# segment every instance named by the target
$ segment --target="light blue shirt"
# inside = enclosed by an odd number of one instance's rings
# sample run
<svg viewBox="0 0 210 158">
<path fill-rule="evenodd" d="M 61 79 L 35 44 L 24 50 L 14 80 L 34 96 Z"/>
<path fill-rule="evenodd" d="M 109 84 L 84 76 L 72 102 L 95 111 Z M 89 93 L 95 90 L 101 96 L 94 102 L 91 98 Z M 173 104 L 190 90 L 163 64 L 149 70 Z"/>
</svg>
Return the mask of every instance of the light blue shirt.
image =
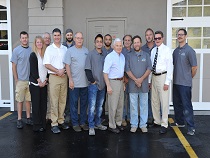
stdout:
<svg viewBox="0 0 210 158">
<path fill-rule="evenodd" d="M 122 78 L 124 76 L 125 62 L 125 58 L 123 54 L 121 52 L 120 55 L 116 52 L 114 50 L 109 54 L 107 55 L 105 59 L 103 72 L 107 74 L 108 74 L 108 78 L 111 79 L 118 78 Z"/>
</svg>

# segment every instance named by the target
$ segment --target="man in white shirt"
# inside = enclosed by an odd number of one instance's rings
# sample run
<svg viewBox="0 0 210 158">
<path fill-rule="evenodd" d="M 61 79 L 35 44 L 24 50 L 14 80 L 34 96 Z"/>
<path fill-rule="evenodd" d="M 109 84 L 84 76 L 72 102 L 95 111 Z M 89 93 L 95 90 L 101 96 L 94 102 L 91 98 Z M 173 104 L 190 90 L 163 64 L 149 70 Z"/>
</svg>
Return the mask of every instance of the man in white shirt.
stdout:
<svg viewBox="0 0 210 158">
<path fill-rule="evenodd" d="M 154 120 L 154 126 L 161 125 L 161 129 L 159 131 L 160 134 L 164 134 L 167 132 L 168 122 L 169 99 L 169 85 L 172 79 L 173 67 L 172 53 L 170 48 L 163 44 L 164 39 L 163 37 L 163 33 L 160 31 L 156 31 L 154 40 L 155 40 L 156 47 L 153 48 L 151 52 L 151 60 L 153 68 L 152 72 L 150 76 L 149 83 L 151 83 L 152 97 L 152 109 Z M 162 116 L 160 113 L 160 107 L 161 108 Z"/>
<path fill-rule="evenodd" d="M 62 129 L 67 129 L 70 127 L 64 123 L 64 110 L 66 105 L 67 89 L 67 77 L 64 62 L 63 64 L 63 59 L 66 53 L 67 49 L 66 47 L 61 44 L 61 33 L 60 29 L 56 28 L 52 31 L 54 43 L 47 47 L 47 48 L 45 52 L 43 63 L 48 70 L 49 76 L 49 88 L 50 92 L 51 112 L 51 118 L 52 122 L 51 124 L 52 128 L 51 129 L 53 133 L 60 133 L 60 128 L 59 130 L 58 125 L 60 125 Z"/>
<path fill-rule="evenodd" d="M 109 130 L 114 133 L 119 133 L 120 131 L 125 129 L 121 126 L 122 122 L 122 120 L 124 101 L 124 85 L 123 81 L 125 64 L 125 58 L 123 54 L 121 53 L 122 51 L 122 41 L 118 38 L 117 37 L 114 41 L 114 49 L 110 54 L 109 53 L 105 59 L 103 73 L 104 71 L 104 77 L 107 88 L 108 98 L 109 119 Z"/>
</svg>

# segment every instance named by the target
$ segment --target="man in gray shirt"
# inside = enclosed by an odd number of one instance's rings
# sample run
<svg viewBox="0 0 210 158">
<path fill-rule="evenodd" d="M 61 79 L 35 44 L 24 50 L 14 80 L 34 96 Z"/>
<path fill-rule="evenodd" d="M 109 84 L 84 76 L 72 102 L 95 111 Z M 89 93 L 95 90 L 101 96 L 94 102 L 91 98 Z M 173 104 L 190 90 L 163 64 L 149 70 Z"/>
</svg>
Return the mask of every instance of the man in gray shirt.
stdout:
<svg viewBox="0 0 210 158">
<path fill-rule="evenodd" d="M 126 71 L 129 77 L 129 92 L 131 111 L 131 122 L 130 120 L 131 126 L 131 132 L 136 132 L 138 126 L 138 122 L 140 124 L 139 126 L 144 134 L 145 133 L 147 132 L 147 128 L 148 108 L 148 92 L 149 90 L 148 77 L 152 69 L 152 66 L 149 54 L 141 50 L 141 47 L 142 41 L 140 36 L 137 35 L 132 38 L 133 44 L 134 52 L 128 55 L 126 62 Z M 140 104 L 140 120 L 142 121 L 138 121 L 138 101 Z"/>
<path fill-rule="evenodd" d="M 88 90 L 88 100 L 89 106 L 88 113 L 89 131 L 89 135 L 95 135 L 95 131 L 94 128 L 102 130 L 106 130 L 108 128 L 105 126 L 101 125 L 101 121 L 102 107 L 104 99 L 105 93 L 105 82 L 103 76 L 103 68 L 105 56 L 102 52 L 103 40 L 103 36 L 99 33 L 95 38 L 94 42 L 95 44 L 95 48 L 93 51 L 89 52 L 86 59 L 85 68 L 86 75 L 88 79 L 89 83 Z"/>
<path fill-rule="evenodd" d="M 18 129 L 22 129 L 23 128 L 22 115 L 23 103 L 25 99 L 26 113 L 26 118 L 27 116 L 26 124 L 33 125 L 33 123 L 30 117 L 30 113 L 31 107 L 30 103 L 31 99 L 29 88 L 29 80 L 30 68 L 29 59 L 31 52 L 32 52 L 31 47 L 28 46 L 28 33 L 24 31 L 23 30 L 20 34 L 20 39 L 21 45 L 17 46 L 13 51 L 12 58 L 11 57 L 13 75 L 15 80 L 16 88 L 15 92 L 16 92 L 17 109 L 18 113 L 17 127 Z"/>
<path fill-rule="evenodd" d="M 65 65 L 69 80 L 69 87 L 70 107 L 70 111 L 72 124 L 73 128 L 76 132 L 80 132 L 82 127 L 83 130 L 87 130 L 89 129 L 87 125 L 86 126 L 87 114 L 87 106 L 88 88 L 88 83 L 85 72 L 85 63 L 88 52 L 88 49 L 83 46 L 83 41 L 84 41 L 82 32 L 77 32 L 74 37 L 75 45 L 72 47 L 68 49 L 63 61 Z M 78 117 L 78 101 L 80 97 L 80 119 Z M 79 119 L 80 120 L 80 124 L 79 121 Z"/>
<path fill-rule="evenodd" d="M 195 133 L 195 129 L 193 115 L 193 109 L 191 99 L 192 91 L 191 93 L 192 85 L 192 79 L 195 75 L 197 70 L 197 64 L 196 53 L 186 42 L 187 35 L 187 31 L 184 29 L 179 29 L 177 33 L 177 41 L 179 42 L 179 46 L 174 50 L 173 55 L 174 72 L 173 75 L 173 103 L 175 115 L 176 126 L 180 127 L 184 127 L 185 126 L 184 122 L 185 120 L 188 126 L 188 130 L 187 134 L 190 135 L 194 135 Z"/>
</svg>

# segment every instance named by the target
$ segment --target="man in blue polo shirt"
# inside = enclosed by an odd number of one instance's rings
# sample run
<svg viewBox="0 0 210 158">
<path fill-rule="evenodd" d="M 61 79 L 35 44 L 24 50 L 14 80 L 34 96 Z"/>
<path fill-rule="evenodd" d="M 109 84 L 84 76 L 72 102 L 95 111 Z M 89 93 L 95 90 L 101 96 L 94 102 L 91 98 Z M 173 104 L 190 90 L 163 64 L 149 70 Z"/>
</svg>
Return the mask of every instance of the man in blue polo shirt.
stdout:
<svg viewBox="0 0 210 158">
<path fill-rule="evenodd" d="M 192 79 L 196 74 L 197 68 L 197 64 L 196 53 L 186 42 L 187 35 L 187 31 L 184 29 L 179 29 L 177 33 L 177 41 L 179 42 L 179 46 L 174 50 L 173 55 L 174 72 L 173 77 L 173 101 L 175 116 L 176 126 L 180 127 L 184 127 L 184 121 L 186 121 L 188 127 L 188 131 L 187 134 L 190 135 L 194 135 L 195 133 L 195 128 L 193 116 L 193 109 L 191 99 Z"/>
</svg>

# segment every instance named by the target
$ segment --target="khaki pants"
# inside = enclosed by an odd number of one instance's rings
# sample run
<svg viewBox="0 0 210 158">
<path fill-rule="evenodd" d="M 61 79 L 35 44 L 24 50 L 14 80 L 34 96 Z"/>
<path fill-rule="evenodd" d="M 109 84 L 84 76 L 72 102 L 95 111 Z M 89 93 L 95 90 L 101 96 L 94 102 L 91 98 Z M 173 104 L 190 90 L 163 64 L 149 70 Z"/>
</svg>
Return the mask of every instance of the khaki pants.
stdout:
<svg viewBox="0 0 210 158">
<path fill-rule="evenodd" d="M 109 79 L 112 90 L 113 91 L 111 95 L 108 94 L 108 101 L 109 119 L 109 127 L 112 128 L 116 128 L 116 123 L 119 126 L 121 126 L 122 122 L 123 109 L 124 103 L 124 86 L 123 81 L 115 80 L 110 80 Z"/>
<path fill-rule="evenodd" d="M 164 74 L 157 76 L 153 75 L 152 78 L 152 90 L 151 88 L 152 94 L 151 98 L 152 110 L 154 119 L 154 123 L 157 124 L 158 124 L 166 128 L 168 127 L 168 119 L 169 101 L 169 90 L 165 91 L 163 89 L 166 77 L 166 74 Z M 161 118 L 160 109 L 161 108 L 162 116 Z"/>
<path fill-rule="evenodd" d="M 54 75 L 51 74 L 49 78 L 49 85 L 50 95 L 51 113 L 51 119 L 52 121 L 51 126 L 58 126 L 58 124 L 60 124 L 64 123 L 64 110 L 66 105 L 67 89 L 67 75 L 66 75 L 63 77 L 61 77 Z"/>
</svg>

